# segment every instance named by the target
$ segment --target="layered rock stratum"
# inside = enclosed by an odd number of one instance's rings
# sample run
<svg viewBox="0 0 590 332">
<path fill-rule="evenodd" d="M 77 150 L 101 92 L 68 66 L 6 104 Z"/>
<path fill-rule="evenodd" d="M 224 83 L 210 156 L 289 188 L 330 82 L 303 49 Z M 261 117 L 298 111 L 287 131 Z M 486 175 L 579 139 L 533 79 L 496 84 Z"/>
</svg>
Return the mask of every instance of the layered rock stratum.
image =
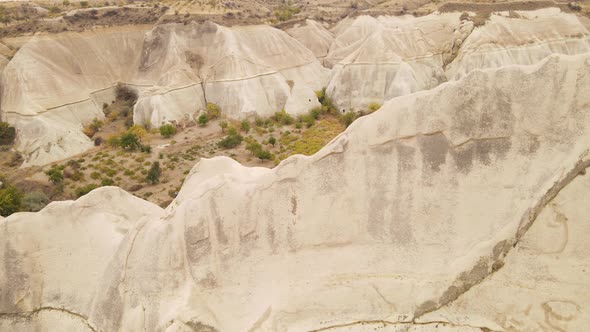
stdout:
<svg viewBox="0 0 590 332">
<path fill-rule="evenodd" d="M 590 54 L 551 56 L 536 64 L 479 70 L 433 89 L 391 99 L 379 111 L 358 120 L 313 157 L 292 156 L 273 169 L 247 168 L 228 158 L 203 159 L 194 167 L 175 201 L 165 211 L 113 187 L 101 188 L 74 202 L 53 203 L 37 214 L 17 213 L 0 222 L 0 260 L 6 264 L 0 275 L 0 328 L 20 331 L 42 329 L 92 331 L 309 331 L 313 330 L 362 331 L 372 328 L 396 331 L 529 331 L 534 330 L 581 331 L 589 324 L 588 267 L 584 242 L 588 183 L 585 174 L 590 143 Z"/>
<path fill-rule="evenodd" d="M 158 126 L 165 122 L 192 123 L 208 102 L 218 104 L 227 116 L 238 119 L 255 115 L 268 116 L 283 109 L 292 115 L 302 114 L 319 104 L 314 92 L 325 87 L 340 111 L 364 111 L 371 102 L 381 104 L 391 98 L 433 88 L 444 82 L 457 79 L 474 70 L 518 64 L 533 64 L 552 54 L 580 54 L 590 51 L 588 19 L 565 13 L 555 7 L 528 12 L 494 13 L 485 24 L 476 27 L 470 16 L 459 13 L 435 13 L 421 17 L 408 15 L 346 18 L 330 29 L 316 21 L 308 20 L 284 32 L 264 25 L 224 27 L 211 22 L 182 24 L 165 24 L 152 27 L 123 27 L 87 32 L 35 36 L 25 43 L 5 66 L 2 76 L 2 117 L 18 128 L 17 149 L 23 153 L 24 166 L 43 165 L 81 153 L 92 147 L 92 141 L 82 133 L 82 125 L 102 116 L 102 105 L 113 100 L 114 85 L 123 82 L 141 95 L 133 111 L 136 124 Z"/>
</svg>

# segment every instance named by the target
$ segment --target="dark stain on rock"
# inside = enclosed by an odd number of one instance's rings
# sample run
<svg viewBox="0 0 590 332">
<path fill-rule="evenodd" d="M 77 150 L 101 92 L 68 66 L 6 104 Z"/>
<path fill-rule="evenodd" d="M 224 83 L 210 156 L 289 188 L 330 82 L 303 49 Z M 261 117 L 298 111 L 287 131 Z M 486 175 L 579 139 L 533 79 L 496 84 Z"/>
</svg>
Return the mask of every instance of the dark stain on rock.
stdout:
<svg viewBox="0 0 590 332">
<path fill-rule="evenodd" d="M 492 161 L 492 157 L 501 158 L 505 158 L 507 154 L 511 147 L 511 138 L 494 138 L 492 139 L 482 139 L 475 141 L 475 153 L 477 158 L 482 164 L 486 165 L 490 165 Z"/>
<path fill-rule="evenodd" d="M 540 146 L 540 142 L 537 136 L 529 134 L 525 134 L 522 140 L 521 147 L 520 145 L 519 152 L 522 154 L 532 154 L 536 152 L 539 148 Z"/>
<path fill-rule="evenodd" d="M 475 149 L 473 142 L 468 142 L 456 148 L 451 150 L 451 154 L 456 165 L 460 172 L 464 174 L 468 173 L 471 169 L 473 165 L 473 161 L 474 157 Z"/>
<path fill-rule="evenodd" d="M 446 137 L 441 133 L 437 133 L 430 135 L 422 135 L 418 137 L 418 141 L 423 158 L 424 167 L 428 168 L 428 170 L 436 172 L 440 171 L 440 167 L 444 164 L 446 160 L 446 156 L 449 150 L 449 143 Z"/>
<path fill-rule="evenodd" d="M 210 197 L 209 201 L 211 209 L 210 209 L 212 217 L 213 217 L 215 226 L 215 230 L 218 243 L 224 245 L 228 243 L 228 239 L 223 230 L 223 220 L 219 215 L 219 214 L 216 201 L 213 197 Z"/>
<path fill-rule="evenodd" d="M 297 198 L 294 194 L 291 198 L 291 214 L 295 216 L 297 212 Z"/>
<path fill-rule="evenodd" d="M 399 169 L 402 171 L 409 171 L 415 169 L 415 148 L 401 143 L 397 143 L 396 146 L 399 162 Z"/>
<path fill-rule="evenodd" d="M 211 243 L 209 239 L 208 228 L 206 225 L 206 221 L 203 217 L 200 222 L 195 226 L 187 227 L 185 233 L 185 240 L 187 247 L 187 254 L 189 259 L 192 263 L 196 262 L 211 251 Z"/>
<path fill-rule="evenodd" d="M 198 281 L 198 284 L 202 287 L 206 289 L 212 289 L 217 287 L 218 286 L 217 281 L 213 273 L 209 272 L 208 272 L 206 276 Z"/>
</svg>

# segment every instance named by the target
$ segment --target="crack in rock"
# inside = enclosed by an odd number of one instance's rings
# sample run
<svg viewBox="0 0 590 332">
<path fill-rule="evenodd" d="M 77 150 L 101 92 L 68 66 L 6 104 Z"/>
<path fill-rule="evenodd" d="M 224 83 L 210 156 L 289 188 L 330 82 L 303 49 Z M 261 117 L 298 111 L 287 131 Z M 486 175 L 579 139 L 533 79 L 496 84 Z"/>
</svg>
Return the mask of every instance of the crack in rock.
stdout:
<svg viewBox="0 0 590 332">
<path fill-rule="evenodd" d="M 64 313 L 80 320 L 93 332 L 98 332 L 98 329 L 93 326 L 88 320 L 88 317 L 76 312 L 63 308 L 44 306 L 46 307 L 41 307 L 32 311 L 22 312 L 16 312 L 0 313 L 0 319 L 13 318 L 31 318 L 38 315 L 41 311 L 49 311 L 53 312 L 54 311 Z"/>
<path fill-rule="evenodd" d="M 425 302 L 418 306 L 414 314 L 413 321 L 428 313 L 435 311 L 451 303 L 474 286 L 482 282 L 498 270 L 504 265 L 503 260 L 511 249 L 515 247 L 526 233 L 542 210 L 556 197 L 558 193 L 570 183 L 579 175 L 584 173 L 586 168 L 590 167 L 590 160 L 586 160 L 590 153 L 586 151 L 572 169 L 564 176 L 553 184 L 549 190 L 540 198 L 534 206 L 526 211 L 521 219 L 516 235 L 513 238 L 500 241 L 494 247 L 490 256 L 481 258 L 470 271 L 461 273 L 457 279 L 447 289 L 437 301 L 431 300 Z"/>
</svg>

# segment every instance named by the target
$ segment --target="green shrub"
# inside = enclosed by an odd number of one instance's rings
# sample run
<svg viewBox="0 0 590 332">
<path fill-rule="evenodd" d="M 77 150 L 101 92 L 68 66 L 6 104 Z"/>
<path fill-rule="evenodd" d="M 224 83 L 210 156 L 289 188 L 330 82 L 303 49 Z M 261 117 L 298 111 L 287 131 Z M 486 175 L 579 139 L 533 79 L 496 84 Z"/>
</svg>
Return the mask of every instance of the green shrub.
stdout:
<svg viewBox="0 0 590 332">
<path fill-rule="evenodd" d="M 120 137 L 118 136 L 112 136 L 107 139 L 107 144 L 112 147 L 115 148 L 115 147 L 119 147 L 121 143 Z M 96 160 L 94 159 L 98 157 L 94 157 L 93 160 Z"/>
<path fill-rule="evenodd" d="M 45 174 L 49 177 L 49 181 L 53 183 L 54 184 L 58 184 L 62 182 L 64 178 L 63 173 L 63 168 L 61 169 L 58 167 L 52 167 L 52 168 L 45 172 Z"/>
<path fill-rule="evenodd" d="M 176 126 L 175 126 L 171 124 L 165 124 L 161 126 L 160 126 L 159 130 L 162 137 L 168 138 L 176 134 Z"/>
<path fill-rule="evenodd" d="M 139 137 L 135 134 L 128 132 L 124 133 L 120 136 L 120 141 L 119 146 L 124 149 L 134 150 L 138 148 L 140 145 Z"/>
<path fill-rule="evenodd" d="M 83 173 L 79 171 L 75 171 L 77 172 L 72 173 L 69 178 L 73 181 L 81 181 L 84 177 L 84 173 Z"/>
<path fill-rule="evenodd" d="M 316 95 L 318 99 L 322 106 L 321 109 L 321 113 L 326 114 L 335 114 L 336 112 L 336 108 L 331 98 L 327 95 L 325 86 L 322 90 L 318 91 L 316 91 Z"/>
<path fill-rule="evenodd" d="M 32 212 L 37 212 L 44 208 L 48 204 L 50 200 L 43 192 L 38 191 L 34 191 L 24 195 L 22 199 L 22 210 Z"/>
<path fill-rule="evenodd" d="M 358 116 L 356 112 L 352 111 L 348 111 L 340 116 L 339 119 L 344 126 L 347 127 L 355 120 L 356 120 Z"/>
<path fill-rule="evenodd" d="M 255 125 L 261 127 L 265 125 L 265 123 L 264 119 L 258 116 L 256 116 L 255 119 Z"/>
<path fill-rule="evenodd" d="M 0 188 L 0 215 L 5 217 L 16 212 L 21 211 L 22 207 L 22 202 L 23 196 L 22 192 L 15 187 L 9 184 L 4 184 L 2 188 Z"/>
<path fill-rule="evenodd" d="M 83 8 L 87 8 L 89 4 L 88 5 L 88 1 L 80 1 L 80 7 Z"/>
<path fill-rule="evenodd" d="M 203 127 L 206 126 L 209 120 L 208 116 L 205 114 L 203 114 L 199 116 L 197 120 L 199 125 L 199 126 Z"/>
<path fill-rule="evenodd" d="M 243 138 L 241 135 L 237 134 L 237 131 L 232 127 L 228 129 L 228 135 L 220 141 L 218 142 L 218 146 L 226 149 L 233 148 L 237 146 L 242 142 Z"/>
<path fill-rule="evenodd" d="M 262 150 L 262 145 L 255 141 L 251 141 L 251 142 L 247 144 L 246 149 L 252 153 L 252 155 L 257 155 L 258 152 Z"/>
<path fill-rule="evenodd" d="M 264 150 L 262 149 L 258 151 L 257 150 L 256 157 L 258 157 L 261 161 L 264 160 L 268 160 L 272 159 L 273 156 L 272 155 L 268 150 Z"/>
<path fill-rule="evenodd" d="M 76 196 L 78 198 L 85 195 L 91 191 L 99 187 L 97 184 L 88 184 L 88 185 L 81 187 L 77 188 L 75 192 Z"/>
<path fill-rule="evenodd" d="M 221 127 L 222 132 L 226 132 L 224 131 L 226 130 L 228 126 L 228 122 L 226 121 L 220 121 L 219 123 L 220 129 Z"/>
<path fill-rule="evenodd" d="M 287 113 L 286 112 L 285 110 L 281 110 L 280 112 L 275 112 L 275 113 L 272 117 L 273 121 L 280 125 L 289 125 L 293 123 L 294 121 L 293 117 Z"/>
<path fill-rule="evenodd" d="M 250 124 L 248 120 L 245 119 L 241 121 L 240 127 L 243 132 L 248 133 L 250 129 Z"/>
<path fill-rule="evenodd" d="M 152 151 L 152 147 L 149 145 L 142 145 L 144 144 L 140 145 L 140 151 L 144 153 L 150 154 Z"/>
<path fill-rule="evenodd" d="M 11 127 L 8 123 L 4 122 L 0 122 L 0 145 L 9 145 L 13 143 L 16 137 L 16 131 L 14 127 Z"/>
<path fill-rule="evenodd" d="M 110 178 L 106 178 L 101 181 L 101 186 L 110 186 L 114 184 L 114 181 Z"/>
<path fill-rule="evenodd" d="M 90 178 L 94 179 L 95 180 L 100 178 L 101 176 L 102 175 L 98 172 L 93 172 L 90 174 Z"/>
<path fill-rule="evenodd" d="M 154 184 L 158 183 L 161 175 L 161 170 L 160 165 L 158 161 L 155 161 L 152 165 L 147 173 L 146 180 L 149 183 Z"/>
<path fill-rule="evenodd" d="M 268 143 L 270 144 L 274 147 L 276 143 L 276 141 L 275 137 L 271 136 L 270 138 L 269 136 Z"/>
<path fill-rule="evenodd" d="M 298 118 L 299 123 L 303 123 L 305 124 L 307 128 L 309 128 L 315 124 L 315 119 L 313 115 L 314 114 L 309 113 L 307 114 L 299 115 Z M 297 126 L 296 127 L 297 129 Z"/>
<path fill-rule="evenodd" d="M 217 105 L 213 103 L 209 102 L 206 107 L 207 109 L 207 117 L 210 119 L 214 119 L 218 118 L 221 114 L 221 110 L 218 105 Z"/>
<path fill-rule="evenodd" d="M 372 102 L 374 103 L 369 103 L 367 107 L 369 113 L 372 113 L 379 109 L 382 105 Z"/>
</svg>

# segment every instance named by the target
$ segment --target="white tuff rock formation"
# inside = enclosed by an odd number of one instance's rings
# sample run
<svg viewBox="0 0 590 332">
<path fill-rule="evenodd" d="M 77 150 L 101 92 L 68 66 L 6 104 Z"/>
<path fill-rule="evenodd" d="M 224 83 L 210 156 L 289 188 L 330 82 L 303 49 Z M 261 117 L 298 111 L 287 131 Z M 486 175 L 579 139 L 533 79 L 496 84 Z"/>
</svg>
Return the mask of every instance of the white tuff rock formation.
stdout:
<svg viewBox="0 0 590 332">
<path fill-rule="evenodd" d="M 140 97 L 134 111 L 134 122 L 141 124 L 148 122 L 156 126 L 168 121 L 190 119 L 209 102 L 217 103 L 226 115 L 236 118 L 257 114 L 267 116 L 283 109 L 292 114 L 299 114 L 319 105 L 314 92 L 327 84 L 328 70 L 322 67 L 311 51 L 284 32 L 267 26 L 234 27 L 229 28 L 206 22 L 202 24 L 173 24 L 158 26 L 150 31 L 130 29 L 36 37 L 24 45 L 7 65 L 2 76 L 2 118 L 18 128 L 17 148 L 24 153 L 25 165 L 42 165 L 80 153 L 92 146 L 92 142 L 82 133 L 82 125 L 102 116 L 102 104 L 113 99 L 113 88 L 119 81 L 139 91 Z"/>
<path fill-rule="evenodd" d="M 175 201 L 164 211 L 113 188 L 100 189 L 75 202 L 55 203 L 37 214 L 15 214 L 0 222 L 0 261 L 6 265 L 0 272 L 0 328 L 13 330 L 148 331 L 303 331 L 316 330 L 365 331 L 367 326 L 392 331 L 427 331 L 438 327 L 439 331 L 517 330 L 546 329 L 574 331 L 589 325 L 587 254 L 581 233 L 566 237 L 568 230 L 586 232 L 588 181 L 578 177 L 590 163 L 590 55 L 553 56 L 538 64 L 477 71 L 431 90 L 391 99 L 377 112 L 358 120 L 313 157 L 292 156 L 273 169 L 247 168 L 226 157 L 203 160 L 194 167 Z M 56 226 L 54 236 L 37 236 Z"/>
<path fill-rule="evenodd" d="M 484 25 L 474 28 L 474 24 L 465 18 L 461 21 L 460 13 L 433 14 L 421 17 L 406 16 L 398 17 L 383 16 L 376 18 L 366 16 L 344 20 L 333 29 L 335 36 L 324 63 L 333 68 L 327 91 L 333 98 L 341 111 L 364 110 L 370 102 L 381 103 L 392 98 L 432 88 L 445 81 L 459 78 L 474 70 L 500 67 L 516 64 L 524 65 L 533 64 L 554 53 L 571 55 L 590 52 L 590 36 L 588 20 L 572 14 L 563 13 L 557 8 L 548 8 L 530 12 L 494 13 Z"/>
</svg>

